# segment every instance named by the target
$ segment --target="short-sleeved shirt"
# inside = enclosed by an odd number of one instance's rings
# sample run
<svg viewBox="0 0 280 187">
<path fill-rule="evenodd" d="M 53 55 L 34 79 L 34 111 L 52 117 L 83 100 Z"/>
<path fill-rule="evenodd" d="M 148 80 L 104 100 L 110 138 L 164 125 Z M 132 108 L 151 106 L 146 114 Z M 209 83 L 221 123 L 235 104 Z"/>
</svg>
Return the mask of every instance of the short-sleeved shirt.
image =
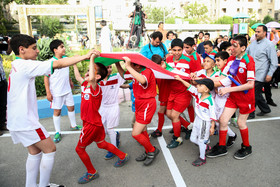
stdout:
<svg viewBox="0 0 280 187">
<path fill-rule="evenodd" d="M 65 95 L 71 92 L 70 82 L 69 77 L 69 67 L 64 67 L 66 68 L 56 69 L 54 70 L 53 74 L 49 75 L 49 84 L 50 90 L 52 94 L 52 95 L 56 97 Z M 54 57 L 50 59 L 52 61 L 59 60 L 55 57 Z"/>
<path fill-rule="evenodd" d="M 167 53 L 168 55 L 168 51 L 165 45 L 163 43 L 162 46 L 156 46 L 156 47 L 149 43 L 150 44 L 145 45 L 141 50 L 140 52 L 141 54 L 149 59 L 151 59 L 151 57 L 155 54 L 157 54 L 161 56 L 162 58 L 166 56 Z"/>
<path fill-rule="evenodd" d="M 113 74 L 111 74 L 106 81 L 104 80 L 100 81 L 100 83 L 99 84 L 102 90 L 102 105 L 109 105 L 118 104 L 118 96 L 120 85 L 121 85 L 126 81 L 117 73 Z"/>
<path fill-rule="evenodd" d="M 81 119 L 93 125 L 98 126 L 103 126 L 101 118 L 101 116 L 98 111 L 100 107 L 102 98 L 102 91 L 99 85 L 97 83 L 95 91 L 91 86 L 88 86 L 88 82 L 86 81 L 84 81 L 81 86 Z"/>
<path fill-rule="evenodd" d="M 35 77 L 45 75 L 51 74 L 53 70 L 52 67 L 52 61 L 46 61 L 46 62 L 31 60 L 27 60 L 21 59 L 17 57 L 11 64 L 11 72 L 9 78 L 8 90 L 7 109 L 7 128 L 11 131 L 24 131 L 33 130 L 37 129 L 41 127 L 39 120 L 37 105 L 37 100 L 35 84 Z"/>
<path fill-rule="evenodd" d="M 194 71 L 198 71 L 201 70 L 201 64 L 202 64 L 200 55 L 195 51 L 191 54 L 186 56 L 191 57 L 192 57 L 195 63 L 195 66 L 196 70 Z"/>
</svg>

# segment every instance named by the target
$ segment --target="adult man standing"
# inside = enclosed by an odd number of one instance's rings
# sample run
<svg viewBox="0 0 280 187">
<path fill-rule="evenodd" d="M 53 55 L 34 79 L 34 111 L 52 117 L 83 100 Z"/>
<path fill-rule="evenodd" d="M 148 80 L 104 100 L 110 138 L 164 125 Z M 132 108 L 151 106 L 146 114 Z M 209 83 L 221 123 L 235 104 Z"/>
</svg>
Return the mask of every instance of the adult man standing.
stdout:
<svg viewBox="0 0 280 187">
<path fill-rule="evenodd" d="M 101 32 L 100 41 L 99 39 L 101 46 L 101 52 L 112 52 L 111 38 L 111 34 L 110 30 L 107 25 L 107 22 L 104 20 L 103 19 L 100 23 L 101 28 Z"/>
<path fill-rule="evenodd" d="M 264 86 L 266 82 L 270 82 L 272 78 L 274 72 L 277 68 L 278 64 L 278 61 L 276 52 L 274 44 L 266 38 L 267 31 L 267 27 L 263 25 L 261 25 L 256 28 L 255 34 L 256 40 L 252 42 L 249 46 L 246 51 L 249 55 L 253 57 L 255 62 L 255 68 L 256 74 L 255 72 L 256 77 L 255 84 L 255 96 L 256 104 L 259 108 L 262 111 L 256 115 L 258 116 L 262 116 L 272 111 L 266 102 L 262 94 L 262 89 Z M 249 117 L 251 119 L 255 117 L 255 113 L 253 112 L 252 112 Z"/>
<path fill-rule="evenodd" d="M 210 40 L 210 34 L 209 33 L 205 33 L 204 37 L 204 41 L 199 44 L 197 48 L 197 51 L 201 56 L 204 52 L 205 54 L 204 43 L 205 42 Z"/>
</svg>

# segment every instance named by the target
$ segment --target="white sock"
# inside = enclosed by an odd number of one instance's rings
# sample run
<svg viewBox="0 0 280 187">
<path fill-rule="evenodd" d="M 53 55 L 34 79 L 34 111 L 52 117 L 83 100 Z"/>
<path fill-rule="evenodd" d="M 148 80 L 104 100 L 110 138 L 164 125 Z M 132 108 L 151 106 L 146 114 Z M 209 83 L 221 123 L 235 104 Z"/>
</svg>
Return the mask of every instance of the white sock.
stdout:
<svg viewBox="0 0 280 187">
<path fill-rule="evenodd" d="M 227 131 L 228 136 L 233 137 L 235 136 L 235 134 L 230 128 L 229 126 L 228 129 L 228 133 Z"/>
<path fill-rule="evenodd" d="M 72 128 L 76 127 L 76 122 L 75 115 L 75 111 L 69 112 L 71 111 L 68 111 L 68 115 L 71 125 Z"/>
<path fill-rule="evenodd" d="M 29 152 L 28 155 L 26 163 L 26 187 L 37 187 L 37 176 L 38 176 L 42 153 L 41 152 L 35 155 L 31 155 Z"/>
<path fill-rule="evenodd" d="M 55 131 L 60 133 L 61 132 L 60 127 L 60 122 L 61 116 L 53 116 L 54 128 L 55 126 Z"/>
<path fill-rule="evenodd" d="M 112 145 L 116 146 L 116 133 L 114 129 L 112 127 L 111 129 L 107 129 L 107 132 L 109 136 L 111 144 L 114 144 Z"/>
<path fill-rule="evenodd" d="M 198 142 L 200 153 L 200 157 L 201 159 L 205 159 L 205 155 L 206 143 L 205 145 L 204 141 L 200 141 Z"/>
<path fill-rule="evenodd" d="M 39 187 L 45 187 L 50 184 L 49 183 L 49 182 L 52 170 L 54 162 L 55 151 L 51 153 L 43 153 L 40 166 L 40 178 Z"/>
</svg>

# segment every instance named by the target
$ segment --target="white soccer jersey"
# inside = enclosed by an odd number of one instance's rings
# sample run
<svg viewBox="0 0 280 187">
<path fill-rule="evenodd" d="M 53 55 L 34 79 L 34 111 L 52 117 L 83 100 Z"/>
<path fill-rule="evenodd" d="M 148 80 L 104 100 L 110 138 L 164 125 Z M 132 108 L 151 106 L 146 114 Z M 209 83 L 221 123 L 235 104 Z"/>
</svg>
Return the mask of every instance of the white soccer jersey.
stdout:
<svg viewBox="0 0 280 187">
<path fill-rule="evenodd" d="M 52 73 L 49 77 L 49 85 L 51 93 L 54 97 L 62 96 L 67 94 L 71 92 L 71 90 L 69 78 L 69 67 L 64 67 L 66 68 L 56 69 L 54 70 L 53 75 Z M 54 57 L 49 60 L 52 61 L 59 60 L 55 57 Z"/>
<path fill-rule="evenodd" d="M 38 112 L 37 107 L 37 101 L 35 85 L 35 77 L 38 76 L 47 75 L 52 73 L 52 61 L 46 61 L 46 62 L 30 60 L 24 60 L 17 57 L 11 64 L 12 67 L 11 72 L 9 77 L 8 94 L 7 106 L 8 110 L 7 121 L 7 128 L 11 131 L 24 131 L 37 129 L 42 126 L 39 122 Z"/>
<path fill-rule="evenodd" d="M 207 76 L 207 73 L 205 69 L 202 69 L 196 72 L 196 76 L 202 78 L 210 78 L 219 77 L 220 75 L 220 71 L 215 71 L 211 74 L 213 75 Z M 216 93 L 214 88 L 211 92 L 210 90 L 210 92 L 213 98 L 217 97 L 216 96 Z"/>
<path fill-rule="evenodd" d="M 215 104 L 213 99 L 211 95 L 203 100 L 200 100 L 201 94 L 197 92 L 197 88 L 193 86 L 190 86 L 187 90 L 189 91 L 195 100 L 195 112 L 197 116 L 198 117 L 203 120 L 206 121 L 217 120 L 215 113 Z"/>
<path fill-rule="evenodd" d="M 113 74 L 108 77 L 107 81 L 102 80 L 99 84 L 102 90 L 102 95 L 103 95 L 102 99 L 101 106 L 104 105 L 109 105 L 118 104 L 118 96 L 120 85 L 121 85 L 126 81 L 117 73 L 115 74 Z"/>
</svg>

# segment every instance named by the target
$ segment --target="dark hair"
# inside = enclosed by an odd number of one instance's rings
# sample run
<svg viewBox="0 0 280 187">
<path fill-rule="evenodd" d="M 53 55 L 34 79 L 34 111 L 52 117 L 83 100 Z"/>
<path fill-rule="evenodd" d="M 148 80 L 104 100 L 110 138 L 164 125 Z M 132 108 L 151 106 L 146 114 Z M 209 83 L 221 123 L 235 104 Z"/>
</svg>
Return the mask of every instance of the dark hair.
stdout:
<svg viewBox="0 0 280 187">
<path fill-rule="evenodd" d="M 197 39 L 198 38 L 198 34 L 195 34 L 194 37 L 195 38 Z"/>
<path fill-rule="evenodd" d="M 18 34 L 14 36 L 13 36 L 10 42 L 10 45 L 15 54 L 15 55 L 19 55 L 19 47 L 22 46 L 26 48 L 28 48 L 30 45 L 35 44 L 36 44 L 36 40 L 30 36 L 28 35 L 22 34 Z"/>
<path fill-rule="evenodd" d="M 245 46 L 246 49 L 247 47 L 247 41 L 246 37 L 241 35 L 237 35 L 237 36 L 233 38 L 233 40 L 238 41 L 240 46 L 241 47 Z"/>
<path fill-rule="evenodd" d="M 163 22 L 159 22 L 158 27 L 162 24 L 165 24 Z"/>
<path fill-rule="evenodd" d="M 161 56 L 157 54 L 154 54 L 151 58 L 151 60 L 157 64 L 161 64 L 161 63 L 163 60 Z"/>
<path fill-rule="evenodd" d="M 215 56 L 215 58 L 222 58 L 220 59 L 224 60 L 229 58 L 229 54 L 225 51 L 222 51 L 218 52 Z"/>
<path fill-rule="evenodd" d="M 103 26 L 106 26 L 107 24 L 108 23 L 104 20 L 101 20 L 100 24 Z"/>
<path fill-rule="evenodd" d="M 50 49 L 54 54 L 54 49 L 57 49 L 62 43 L 63 45 L 63 41 L 58 39 L 54 40 L 50 43 Z"/>
<path fill-rule="evenodd" d="M 201 31 L 197 34 L 199 35 L 201 32 L 203 35 L 204 37 L 204 35 L 203 31 Z"/>
<path fill-rule="evenodd" d="M 174 32 L 172 31 L 168 31 L 166 35 L 167 39 L 169 35 L 169 34 L 173 34 L 174 36 Z"/>
<path fill-rule="evenodd" d="M 188 37 L 182 42 L 185 44 L 191 46 L 195 45 L 195 43 L 194 38 L 190 37 Z"/>
<path fill-rule="evenodd" d="M 266 26 L 264 25 L 260 25 L 257 27 L 262 27 L 263 31 L 267 33 L 268 30 Z"/>
<path fill-rule="evenodd" d="M 205 33 L 205 35 L 208 35 L 210 39 L 210 33 L 206 32 L 208 33 Z"/>
<path fill-rule="evenodd" d="M 178 38 L 174 39 L 171 43 L 171 48 L 173 48 L 177 46 L 182 48 L 183 50 L 183 41 L 180 39 L 176 39 Z"/>
<path fill-rule="evenodd" d="M 175 38 L 177 39 L 178 38 L 178 34 L 176 33 L 174 33 Z"/>
<path fill-rule="evenodd" d="M 219 51 L 221 51 L 225 50 L 232 45 L 231 44 L 230 42 L 222 42 L 220 45 Z"/>
<path fill-rule="evenodd" d="M 159 38 L 160 41 L 162 41 L 163 36 L 161 32 L 159 31 L 155 31 L 157 32 L 153 32 L 150 37 L 155 40 L 157 38 Z"/>
<path fill-rule="evenodd" d="M 203 45 L 205 46 L 206 45 L 210 45 L 208 46 L 213 47 L 213 43 L 212 42 L 208 40 L 209 41 L 205 41 Z"/>
<path fill-rule="evenodd" d="M 98 71 L 97 73 L 101 76 L 101 78 L 97 80 L 97 83 L 104 79 L 107 75 L 108 74 L 108 70 L 107 70 L 106 66 L 100 63 L 96 63 L 97 67 L 98 66 L 97 70 L 98 68 L 97 72 Z"/>
</svg>

